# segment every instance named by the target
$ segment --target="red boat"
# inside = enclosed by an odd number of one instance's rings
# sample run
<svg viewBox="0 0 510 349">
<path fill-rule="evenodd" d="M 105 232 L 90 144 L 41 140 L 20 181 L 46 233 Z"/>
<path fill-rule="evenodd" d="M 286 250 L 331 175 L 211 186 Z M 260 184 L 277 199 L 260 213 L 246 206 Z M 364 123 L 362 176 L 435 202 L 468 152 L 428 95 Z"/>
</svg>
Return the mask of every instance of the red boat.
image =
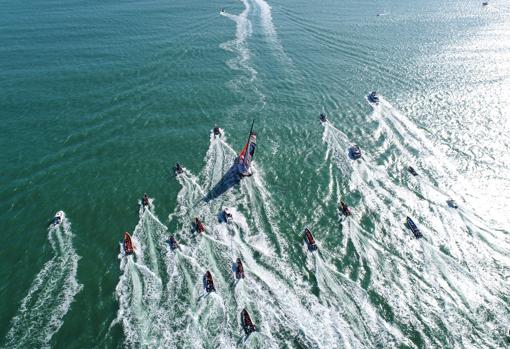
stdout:
<svg viewBox="0 0 510 349">
<path fill-rule="evenodd" d="M 204 286 L 206 290 L 207 293 L 214 291 L 216 291 L 215 288 L 211 273 L 209 272 L 211 271 L 206 271 L 205 275 L 204 276 Z"/>
<path fill-rule="evenodd" d="M 198 217 L 196 217 L 195 220 L 195 226 L 196 230 L 200 233 L 205 232 L 205 227 L 203 223 L 202 223 Z"/>
<path fill-rule="evenodd" d="M 124 250 L 126 255 L 130 255 L 134 253 L 134 249 L 131 237 L 129 233 L 127 232 L 125 232 L 124 237 Z"/>
<path fill-rule="evenodd" d="M 307 243 L 308 247 L 309 250 L 312 251 L 317 250 L 317 246 L 311 232 L 308 228 L 305 228 L 305 239 Z"/>
<path fill-rule="evenodd" d="M 256 331 L 256 327 L 253 323 L 246 309 L 243 309 L 241 313 L 241 322 L 244 332 L 245 330 L 246 335 L 248 335 L 255 331 Z"/>
<path fill-rule="evenodd" d="M 237 258 L 236 265 L 236 278 L 238 279 L 245 278 L 243 265 L 240 258 Z"/>
</svg>

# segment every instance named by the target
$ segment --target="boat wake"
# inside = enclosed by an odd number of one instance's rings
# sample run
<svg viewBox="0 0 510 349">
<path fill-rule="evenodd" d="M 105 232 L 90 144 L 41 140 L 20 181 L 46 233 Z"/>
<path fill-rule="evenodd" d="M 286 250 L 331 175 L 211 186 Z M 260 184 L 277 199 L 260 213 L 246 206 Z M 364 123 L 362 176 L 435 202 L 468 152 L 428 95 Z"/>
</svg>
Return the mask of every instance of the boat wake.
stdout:
<svg viewBox="0 0 510 349">
<path fill-rule="evenodd" d="M 260 10 L 261 21 L 263 30 L 265 35 L 276 52 L 278 58 L 288 64 L 292 64 L 291 58 L 289 58 L 284 50 L 282 45 L 278 38 L 277 33 L 272 20 L 271 7 L 266 1 L 262 0 L 254 0 Z"/>
<path fill-rule="evenodd" d="M 194 206 L 194 211 L 177 207 L 175 212 L 188 212 L 188 216 L 176 214 L 170 215 L 182 226 L 177 235 L 188 242 L 189 246 L 172 254 L 174 266 L 167 271 L 170 279 L 167 293 L 171 295 L 172 330 L 175 335 L 177 346 L 234 347 L 242 342 L 251 346 L 277 348 L 291 335 L 301 347 L 337 347 L 366 343 L 369 337 L 377 333 L 379 338 L 402 338 L 400 334 L 380 317 L 368 302 L 366 292 L 352 282 L 342 285 L 338 279 L 344 277 L 324 266 L 309 270 L 312 275 L 320 270 L 318 286 L 321 297 L 317 298 L 309 293 L 310 285 L 302 280 L 301 270 L 289 265 L 287 261 L 290 248 L 288 241 L 280 232 L 274 218 L 277 213 L 271 203 L 272 199 L 266 189 L 261 171 L 255 167 L 255 173 L 251 178 L 241 181 L 240 185 L 209 201 L 204 201 Z M 225 141 L 212 137 L 204 169 L 199 177 L 186 173 L 184 177 L 201 178 L 222 178 L 236 154 Z M 246 307 L 258 326 L 258 331 L 246 337 L 240 335 L 239 313 Z M 202 287 L 201 277 L 207 269 L 213 274 L 217 292 L 205 294 Z M 189 232 L 190 213 L 200 215 L 206 227 L 205 233 Z M 233 273 L 236 257 L 243 261 L 246 274 L 246 279 L 236 280 Z M 355 335 L 343 317 L 346 311 L 365 330 Z M 233 213 L 232 223 L 227 224 L 221 217 L 222 207 L 230 207 Z M 183 179 L 179 197 L 187 197 L 190 193 L 187 184 L 188 179 Z M 193 192 L 206 192 L 214 186 L 213 182 L 204 180 L 205 184 Z M 357 307 L 358 299 L 352 293 L 359 293 L 364 305 L 361 311 Z M 195 200 L 180 200 L 178 205 L 185 205 Z M 386 328 L 384 335 L 380 334 Z"/>
<path fill-rule="evenodd" d="M 345 157 L 340 162 L 336 157 L 334 162 L 344 174 L 347 166 L 343 161 L 352 162 L 352 172 L 350 177 L 342 176 L 343 181 L 348 180 L 350 191 L 357 191 L 362 195 L 363 207 L 355 207 L 358 224 L 349 219 L 343 220 L 342 227 L 346 243 L 344 253 L 362 267 L 371 271 L 370 276 L 371 299 L 383 305 L 383 314 L 400 328 L 410 326 L 427 346 L 440 346 L 445 335 L 454 342 L 462 343 L 468 340 L 480 347 L 489 343 L 495 347 L 499 345 L 490 334 L 493 327 L 505 331 L 500 323 L 504 318 L 504 309 L 508 308 L 502 304 L 500 294 L 507 292 L 509 288 L 498 280 L 505 280 L 500 270 L 508 266 L 508 261 L 495 246 L 494 242 L 498 240 L 489 227 L 472 225 L 463 217 L 471 215 L 468 208 L 451 209 L 446 204 L 447 194 L 427 177 L 431 174 L 449 173 L 453 167 L 444 155 L 438 156 L 432 142 L 400 113 L 384 101 L 373 110 L 382 125 L 378 137 L 385 137 L 385 150 L 374 155 L 364 152 L 363 159 L 354 162 Z M 342 154 L 348 141 L 341 131 L 330 132 L 332 125 L 324 133 L 323 139 L 328 145 L 326 154 Z M 405 158 L 408 164 L 411 160 L 420 163 L 420 169 L 433 169 L 429 171 L 423 170 L 417 178 L 407 174 L 396 178 L 389 175 L 393 171 L 405 174 L 407 165 L 390 163 L 395 156 L 387 154 L 397 150 L 396 159 Z M 408 215 L 416 217 L 424 234 L 424 239 L 416 240 L 404 231 L 403 219 Z M 365 223 L 364 216 L 380 223 L 374 226 Z M 445 309 L 448 309 L 448 319 L 442 320 Z M 450 176 L 441 176 L 441 182 L 447 182 Z M 494 320 L 488 322 L 481 319 L 485 316 Z M 424 328 L 419 328 L 412 324 L 423 324 Z M 440 167 L 447 163 L 445 172 Z M 357 276 L 363 285 L 363 277 Z M 377 163 L 386 163 L 383 168 Z M 408 319 L 405 324 L 399 319 Z"/>
<path fill-rule="evenodd" d="M 164 308 L 161 307 L 163 300 L 163 285 L 166 280 L 161 276 L 166 267 L 164 263 L 165 254 L 164 243 L 167 233 L 166 227 L 158 220 L 150 210 L 140 212 L 140 219 L 134 230 L 132 237 L 135 253 L 131 255 L 125 255 L 121 243 L 119 257 L 122 274 L 116 289 L 116 295 L 119 302 L 119 308 L 117 317 L 113 324 L 122 323 L 126 340 L 126 346 L 159 346 L 162 339 L 160 333 L 169 334 L 168 325 L 165 321 Z"/>
<path fill-rule="evenodd" d="M 6 336 L 5 347 L 50 347 L 53 335 L 57 333 L 63 323 L 63 319 L 69 310 L 76 294 L 83 288 L 77 281 L 77 271 L 79 258 L 72 243 L 73 237 L 69 220 L 65 216 L 59 225 L 50 225 L 48 232 L 48 238 L 54 255 L 44 266 L 34 279 L 28 293 L 22 301 L 20 307 L 12 321 L 12 325 Z"/>
<path fill-rule="evenodd" d="M 254 110 L 261 110 L 266 104 L 266 97 L 258 88 L 256 82 L 257 72 L 250 62 L 251 58 L 251 54 L 247 41 L 252 33 L 252 24 L 248 17 L 251 10 L 250 3 L 246 0 L 241 0 L 244 5 L 243 11 L 238 15 L 223 13 L 223 16 L 230 19 L 236 23 L 236 37 L 224 43 L 220 44 L 221 48 L 236 55 L 237 56 L 226 61 L 229 68 L 242 74 L 235 79 L 230 81 L 228 85 L 234 92 L 242 93 L 247 90 L 254 93 L 258 101 L 250 107 Z"/>
</svg>

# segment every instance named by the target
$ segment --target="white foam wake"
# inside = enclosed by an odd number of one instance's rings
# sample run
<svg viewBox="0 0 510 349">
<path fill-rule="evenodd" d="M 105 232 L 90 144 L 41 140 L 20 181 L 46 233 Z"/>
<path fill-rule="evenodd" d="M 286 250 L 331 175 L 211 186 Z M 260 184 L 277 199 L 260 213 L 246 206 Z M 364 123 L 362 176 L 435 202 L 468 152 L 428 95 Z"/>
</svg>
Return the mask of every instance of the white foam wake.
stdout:
<svg viewBox="0 0 510 349">
<path fill-rule="evenodd" d="M 5 347 L 49 347 L 53 335 L 57 333 L 63 323 L 63 318 L 69 310 L 76 294 L 83 288 L 77 281 L 77 271 L 79 258 L 72 243 L 73 237 L 70 221 L 65 217 L 58 226 L 51 226 L 48 230 L 48 239 L 51 245 L 54 255 L 44 266 L 35 278 L 26 296 L 22 301 L 17 313 L 12 320 L 12 325 L 6 336 Z"/>
<path fill-rule="evenodd" d="M 261 109 L 266 105 L 266 97 L 259 89 L 255 83 L 257 72 L 250 62 L 251 54 L 247 41 L 252 33 L 252 24 L 248 17 L 251 7 L 247 0 L 241 0 L 244 5 L 243 11 L 238 15 L 230 14 L 224 11 L 222 15 L 232 20 L 236 23 L 236 34 L 235 39 L 220 44 L 221 49 L 234 53 L 236 56 L 226 62 L 230 69 L 244 73 L 240 75 L 235 79 L 231 80 L 228 85 L 232 90 L 238 93 L 242 93 L 247 91 L 256 93 L 259 102 L 252 106 L 252 110 Z"/>
<path fill-rule="evenodd" d="M 267 38 L 272 45 L 274 49 L 277 53 L 279 58 L 288 64 L 292 63 L 291 59 L 287 55 L 284 50 L 282 45 L 278 38 L 277 34 L 272 18 L 271 7 L 266 1 L 262 0 L 254 0 L 260 10 L 261 20 L 264 33 Z"/>
</svg>

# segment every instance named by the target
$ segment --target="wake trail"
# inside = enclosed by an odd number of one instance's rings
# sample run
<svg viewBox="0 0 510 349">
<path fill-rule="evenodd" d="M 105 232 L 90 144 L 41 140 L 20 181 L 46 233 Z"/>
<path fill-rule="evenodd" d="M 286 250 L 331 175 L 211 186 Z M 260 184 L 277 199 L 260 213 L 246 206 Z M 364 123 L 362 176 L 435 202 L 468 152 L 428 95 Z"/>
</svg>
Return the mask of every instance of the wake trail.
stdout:
<svg viewBox="0 0 510 349">
<path fill-rule="evenodd" d="M 167 268 L 164 262 L 164 250 L 162 246 L 167 236 L 167 229 L 150 210 L 150 209 L 140 211 L 140 219 L 134 230 L 132 237 L 135 253 L 131 255 L 125 255 L 121 244 L 119 256 L 122 274 L 116 288 L 116 295 L 119 305 L 117 317 L 112 324 L 121 323 L 125 334 L 126 346 L 159 346 L 162 338 L 161 333 L 170 333 L 166 319 L 161 313 L 161 305 L 163 297 L 164 272 Z"/>
<path fill-rule="evenodd" d="M 271 45 L 276 52 L 278 58 L 288 65 L 292 65 L 292 61 L 287 55 L 280 41 L 279 41 L 275 26 L 274 26 L 272 18 L 272 8 L 266 1 L 262 0 L 254 0 L 260 10 L 260 14 L 262 26 L 265 35 Z"/>
<path fill-rule="evenodd" d="M 373 289 L 380 293 L 400 318 L 423 322 L 439 336 L 446 331 L 458 342 L 463 342 L 467 337 L 472 342 L 481 345 L 485 342 L 497 346 L 493 339 L 483 333 L 490 332 L 487 328 L 502 327 L 497 323 L 504 318 L 502 305 L 497 296 L 509 291 L 507 286 L 493 280 L 501 280 L 500 266 L 493 262 L 495 251 L 465 234 L 473 229 L 461 218 L 462 210 L 448 209 L 445 204 L 446 198 L 440 190 L 428 190 L 425 194 L 435 193 L 435 198 L 425 200 L 410 188 L 401 187 L 392 182 L 384 169 L 374 165 L 377 161 L 366 152 L 362 159 L 352 165 L 351 188 L 359 190 L 363 195 L 363 209 L 381 224 L 375 230 L 377 236 L 372 236 L 361 227 L 351 225 L 342 227 L 350 236 L 357 252 L 365 257 L 371 269 L 377 270 L 371 281 Z M 429 154 L 432 158 L 424 157 L 423 164 L 427 164 L 435 156 L 432 144 L 404 121 L 393 128 L 392 119 L 385 114 L 385 132 L 398 132 L 390 135 L 391 142 L 397 144 L 397 148 L 412 159 L 414 153 L 409 150 L 411 145 L 417 148 L 419 154 Z M 396 233 L 403 230 L 402 218 L 409 213 L 420 218 L 418 222 L 426 238 L 419 240 Z M 332 133 L 325 130 L 323 140 L 338 150 L 328 148 L 327 153 L 342 154 L 347 141 L 344 134 L 339 131 Z M 472 315 L 474 310 L 496 320 L 483 326 L 477 325 L 474 329 L 473 324 L 480 324 L 480 315 Z M 446 304 L 450 310 L 448 322 L 440 324 L 430 320 L 440 318 Z M 440 342 L 436 337 L 422 334 L 428 344 L 433 346 Z M 341 170 L 347 168 L 343 163 L 337 163 Z M 391 254 L 381 254 L 378 247 Z M 447 161 L 439 157 L 439 165 Z M 376 238 L 380 241 L 376 245 L 371 241 Z M 498 251 L 498 259 L 504 259 Z M 388 284 L 388 278 L 393 279 L 392 283 Z M 490 290 L 484 285 L 493 285 Z M 420 176 L 417 180 L 426 181 Z"/>
<path fill-rule="evenodd" d="M 44 266 L 34 279 L 28 293 L 22 301 L 20 307 L 11 322 L 11 326 L 6 337 L 5 347 L 51 347 L 50 343 L 54 334 L 58 332 L 63 323 L 63 319 L 69 310 L 76 294 L 83 288 L 77 281 L 77 272 L 79 257 L 74 248 L 72 241 L 74 236 L 71 230 L 71 224 L 65 216 L 58 226 L 50 226 L 48 230 L 48 238 L 54 255 Z"/>
<path fill-rule="evenodd" d="M 267 191 L 261 171 L 255 167 L 255 174 L 250 178 L 243 180 L 240 186 L 226 191 L 216 199 L 200 204 L 200 213 L 206 226 L 206 233 L 192 239 L 191 247 L 185 249 L 186 264 L 181 257 L 181 252 L 173 253 L 171 257 L 176 260 L 170 279 L 173 284 L 169 288 L 173 309 L 177 308 L 174 331 L 178 332 L 179 345 L 197 347 L 211 342 L 230 348 L 231 341 L 245 340 L 250 345 L 276 348 L 287 335 L 298 335 L 298 341 L 305 346 L 319 346 L 323 343 L 337 343 L 337 336 L 332 329 L 322 330 L 320 315 L 323 311 L 312 297 L 304 306 L 301 301 L 307 293 L 306 286 L 283 258 L 276 258 L 267 245 L 266 234 L 284 243 L 273 216 L 272 199 Z M 219 178 L 223 176 L 226 166 L 216 164 L 230 163 L 237 155 L 226 142 L 211 137 L 211 144 L 206 156 L 205 167 L 200 178 L 208 177 Z M 239 314 L 243 308 L 247 308 L 261 330 L 243 339 L 236 330 L 240 328 Z M 212 272 L 217 290 L 214 294 L 204 295 L 199 280 L 206 269 Z M 231 265 L 237 257 L 242 259 L 247 276 L 246 280 L 234 281 Z M 218 219 L 218 207 L 228 206 L 233 210 L 234 222 L 229 225 Z M 256 259 L 263 255 L 271 265 L 263 265 Z M 210 318 L 215 319 L 213 329 L 202 321 Z M 293 280 L 294 286 L 280 281 L 283 274 L 285 280 Z M 215 186 L 206 180 L 205 191 Z M 192 304 L 190 310 L 177 304 Z M 250 211 L 248 220 L 241 211 Z M 175 211 L 182 212 L 190 210 L 177 207 Z M 190 200 L 180 200 L 180 204 L 188 204 Z M 183 181 L 182 192 L 187 190 Z"/>
<path fill-rule="evenodd" d="M 239 75 L 236 79 L 230 81 L 228 85 L 234 92 L 242 94 L 246 89 L 252 92 L 257 96 L 258 102 L 254 104 L 249 112 L 263 109 L 266 104 L 266 97 L 259 89 L 255 83 L 258 74 L 256 70 L 250 62 L 252 54 L 248 46 L 247 40 L 252 36 L 252 24 L 248 17 L 251 7 L 248 0 L 241 0 L 244 6 L 243 11 L 238 15 L 230 14 L 226 12 L 221 14 L 236 23 L 236 34 L 235 38 L 219 45 L 221 49 L 235 54 L 237 56 L 226 61 L 226 63 L 229 68 L 244 74 Z"/>
</svg>

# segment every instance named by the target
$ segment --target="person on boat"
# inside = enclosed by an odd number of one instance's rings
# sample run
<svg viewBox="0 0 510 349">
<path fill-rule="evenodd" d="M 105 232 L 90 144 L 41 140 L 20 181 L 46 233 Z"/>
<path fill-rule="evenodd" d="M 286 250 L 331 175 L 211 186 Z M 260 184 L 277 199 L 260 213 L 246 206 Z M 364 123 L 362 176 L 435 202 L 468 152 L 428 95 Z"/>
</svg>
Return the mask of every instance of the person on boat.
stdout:
<svg viewBox="0 0 510 349">
<path fill-rule="evenodd" d="M 241 319 L 243 330 L 244 330 L 246 335 L 250 335 L 252 332 L 256 331 L 256 327 L 253 323 L 246 309 L 243 309 L 241 313 Z"/>
<path fill-rule="evenodd" d="M 410 165 L 407 169 L 409 172 L 410 173 L 414 176 L 417 176 L 418 175 L 418 171 L 417 173 L 416 170 L 411 166 Z"/>
<path fill-rule="evenodd" d="M 211 273 L 209 272 L 211 271 L 206 271 L 204 278 L 206 291 L 209 292 L 216 291 L 215 288 Z"/>
<path fill-rule="evenodd" d="M 361 151 L 358 145 L 354 145 L 350 148 L 349 149 L 349 153 L 350 157 L 354 160 L 361 158 L 362 154 L 361 155 Z"/>
<path fill-rule="evenodd" d="M 215 126 L 213 130 L 213 134 L 216 136 L 221 136 L 221 132 L 219 127 Z"/>
<path fill-rule="evenodd" d="M 321 113 L 320 116 L 320 121 L 322 122 L 326 122 L 327 120 L 327 118 L 325 114 L 323 113 Z"/>
<path fill-rule="evenodd" d="M 342 201 L 340 203 L 340 208 L 342 212 L 345 216 L 350 216 L 351 214 L 350 208 Z"/>
<path fill-rule="evenodd" d="M 178 244 L 174 236 L 172 235 L 170 236 L 168 241 L 172 250 L 176 249 L 177 247 L 178 249 Z"/>
<path fill-rule="evenodd" d="M 51 221 L 49 225 L 51 226 L 55 226 L 59 224 L 60 224 L 60 222 L 61 218 L 59 216 L 55 216 L 57 217 L 54 217 Z"/>
<path fill-rule="evenodd" d="M 244 278 L 244 269 L 240 258 L 237 258 L 236 263 L 236 278 L 239 279 Z"/>
<path fill-rule="evenodd" d="M 147 194 L 145 193 L 144 192 L 144 196 L 142 200 L 142 204 L 144 208 L 149 206 L 149 198 Z"/>
<path fill-rule="evenodd" d="M 200 233 L 205 231 L 205 227 L 198 217 L 195 217 L 195 224 L 196 230 Z"/>
<path fill-rule="evenodd" d="M 179 174 L 183 173 L 183 171 L 182 166 L 178 163 L 176 163 L 175 170 L 176 173 Z"/>
</svg>

